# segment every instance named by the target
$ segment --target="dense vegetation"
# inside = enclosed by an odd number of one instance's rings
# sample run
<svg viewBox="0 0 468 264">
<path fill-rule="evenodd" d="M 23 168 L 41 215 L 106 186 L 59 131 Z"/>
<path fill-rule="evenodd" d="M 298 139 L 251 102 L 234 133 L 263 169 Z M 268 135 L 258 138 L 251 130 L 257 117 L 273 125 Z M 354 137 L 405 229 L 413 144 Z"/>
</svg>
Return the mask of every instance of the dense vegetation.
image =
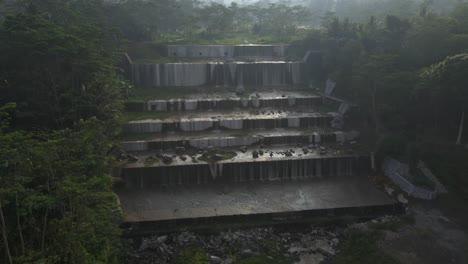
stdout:
<svg viewBox="0 0 468 264">
<path fill-rule="evenodd" d="M 119 263 L 119 208 L 112 190 L 112 179 L 109 172 L 113 164 L 122 104 L 132 87 L 118 74 L 116 52 L 145 43 L 294 43 L 301 51 L 314 50 L 320 55 L 310 75 L 311 83 L 320 87 L 329 77 L 337 82 L 337 93 L 359 103 L 363 122 L 377 137 L 381 152 L 414 160 L 421 158 L 429 162 L 438 174 L 466 200 L 468 179 L 465 159 L 468 155 L 462 144 L 467 142 L 461 120 L 468 104 L 468 5 L 457 1 L 416 1 L 407 0 L 363 1 L 339 0 L 333 6 L 329 0 L 301 1 L 306 7 L 288 5 L 284 3 L 268 4 L 264 1 L 251 5 L 202 4 L 192 0 L 131 0 L 113 1 L 91 0 L 25 0 L 0 7 L 0 263 Z"/>
<path fill-rule="evenodd" d="M 118 225 L 120 215 L 116 197 L 112 190 L 111 169 L 119 118 L 125 92 L 129 86 L 117 75 L 113 57 L 117 47 L 111 39 L 105 26 L 84 9 L 96 6 L 98 2 L 86 5 L 77 0 L 76 5 L 61 6 L 59 1 L 35 1 L 23 6 L 22 12 L 5 15 L 0 28 L 0 230 L 1 236 L 0 251 L 0 263 L 115 263 L 119 262 L 120 232 Z M 55 7 L 46 14 L 43 9 Z"/>
</svg>

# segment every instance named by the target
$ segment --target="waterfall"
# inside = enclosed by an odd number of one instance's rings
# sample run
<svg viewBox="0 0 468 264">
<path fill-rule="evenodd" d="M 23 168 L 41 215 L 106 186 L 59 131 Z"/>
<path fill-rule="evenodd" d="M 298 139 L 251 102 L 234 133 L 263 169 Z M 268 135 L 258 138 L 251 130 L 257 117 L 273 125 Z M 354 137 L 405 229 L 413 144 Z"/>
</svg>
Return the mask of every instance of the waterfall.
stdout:
<svg viewBox="0 0 468 264">
<path fill-rule="evenodd" d="M 249 99 L 247 98 L 241 98 L 240 100 L 243 107 L 247 108 L 249 105 Z"/>
<path fill-rule="evenodd" d="M 252 145 L 259 142 L 261 140 L 257 137 L 224 137 L 224 138 L 202 139 L 193 139 L 189 140 L 189 144 L 191 147 L 198 148 L 206 147 L 210 146 L 217 147 L 226 147 L 247 146 Z"/>
<path fill-rule="evenodd" d="M 256 97 L 252 98 L 251 99 L 252 105 L 253 107 L 258 108 L 260 107 L 260 99 Z"/>
<path fill-rule="evenodd" d="M 237 64 L 235 63 L 229 63 L 227 64 L 229 69 L 231 80 L 232 78 L 233 82 L 234 84 L 234 80 L 238 79 L 236 77 L 236 72 Z"/>
<path fill-rule="evenodd" d="M 343 143 L 346 141 L 345 137 L 345 133 L 341 131 L 338 131 L 334 133 L 336 136 L 336 142 Z"/>
<path fill-rule="evenodd" d="M 196 100 L 185 100 L 184 102 L 185 110 L 189 111 L 193 110 L 196 110 L 198 105 L 198 101 Z"/>
<path fill-rule="evenodd" d="M 314 143 L 317 144 L 321 143 L 321 135 L 316 132 L 313 133 L 314 139 Z"/>
<path fill-rule="evenodd" d="M 262 61 L 260 62 L 234 62 L 221 64 L 213 63 L 177 63 L 155 64 L 132 64 L 132 80 L 135 85 L 147 88 L 151 88 L 165 86 L 198 86 L 212 84 L 218 84 L 218 80 L 216 66 L 221 66 L 220 71 L 229 71 L 230 76 L 224 76 L 222 81 L 226 84 L 235 85 L 276 85 L 299 84 L 303 82 L 302 74 L 303 62 L 271 61 Z"/>
<path fill-rule="evenodd" d="M 122 145 L 122 149 L 126 151 L 144 151 L 148 150 L 148 142 L 146 141 L 130 141 L 128 142 L 123 142 Z"/>
<path fill-rule="evenodd" d="M 124 124 L 123 127 L 124 132 L 140 133 L 155 132 L 161 132 L 163 126 L 161 121 L 159 120 L 149 120 L 147 121 L 134 121 Z"/>
<path fill-rule="evenodd" d="M 241 119 L 222 119 L 224 120 L 219 120 L 219 125 L 222 127 L 235 130 L 239 130 L 243 128 L 243 120 Z"/>
<path fill-rule="evenodd" d="M 206 130 L 212 127 L 213 125 L 213 121 L 204 119 L 181 119 L 179 123 L 180 129 L 183 131 L 201 131 Z"/>
<path fill-rule="evenodd" d="M 147 102 L 147 111 L 167 111 L 167 101 L 161 100 L 152 100 Z"/>
<path fill-rule="evenodd" d="M 288 127 L 300 127 L 300 118 L 298 117 L 289 117 L 287 118 L 288 122 Z"/>
</svg>

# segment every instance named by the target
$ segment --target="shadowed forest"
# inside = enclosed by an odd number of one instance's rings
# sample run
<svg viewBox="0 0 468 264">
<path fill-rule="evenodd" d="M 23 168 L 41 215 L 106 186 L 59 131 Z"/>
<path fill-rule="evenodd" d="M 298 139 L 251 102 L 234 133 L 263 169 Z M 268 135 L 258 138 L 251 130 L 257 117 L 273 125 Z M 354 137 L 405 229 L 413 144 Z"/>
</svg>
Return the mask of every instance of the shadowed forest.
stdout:
<svg viewBox="0 0 468 264">
<path fill-rule="evenodd" d="M 310 50 L 315 56 L 307 73 L 309 86 L 324 91 L 326 79 L 335 80 L 338 95 L 359 104 L 359 120 L 366 129 L 373 149 L 379 158 L 389 155 L 400 158 L 413 165 L 422 157 L 454 194 L 452 204 L 463 206 L 468 200 L 468 135 L 468 121 L 463 122 L 468 106 L 468 2 L 452 0 L 326 0 L 235 2 L 226 5 L 214 2 L 183 0 L 0 0 L 0 263 L 123 263 L 126 245 L 121 240 L 122 231 L 119 227 L 121 211 L 113 186 L 112 169 L 119 167 L 120 142 L 124 103 L 142 89 L 129 83 L 123 69 L 118 66 L 122 53 L 127 53 L 136 60 L 145 57 L 157 62 L 163 61 L 155 46 L 169 44 L 290 44 L 298 57 Z M 338 262 L 339 263 L 372 263 L 364 262 Z"/>
</svg>

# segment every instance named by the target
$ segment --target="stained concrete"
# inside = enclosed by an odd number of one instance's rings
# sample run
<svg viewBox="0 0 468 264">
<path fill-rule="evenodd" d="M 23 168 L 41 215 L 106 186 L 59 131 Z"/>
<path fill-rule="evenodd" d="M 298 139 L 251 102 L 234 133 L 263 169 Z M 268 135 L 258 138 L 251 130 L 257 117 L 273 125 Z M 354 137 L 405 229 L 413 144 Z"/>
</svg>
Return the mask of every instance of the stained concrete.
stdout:
<svg viewBox="0 0 468 264">
<path fill-rule="evenodd" d="M 332 158 L 355 157 L 361 156 L 363 152 L 361 150 L 355 149 L 353 145 L 347 145 L 343 146 L 338 144 L 329 144 L 328 147 L 323 147 L 322 151 L 320 148 L 312 149 L 312 148 L 306 153 L 303 152 L 303 148 L 295 146 L 296 147 L 282 146 L 272 146 L 263 148 L 264 154 L 254 159 L 252 156 L 252 151 L 260 149 L 257 147 L 248 147 L 246 152 L 243 152 L 237 148 L 223 148 L 224 151 L 228 151 L 236 153 L 236 156 L 229 159 L 218 161 L 217 164 L 232 163 L 267 162 L 283 160 L 312 159 Z M 166 164 L 161 161 L 156 161 L 149 165 L 145 160 L 150 156 L 154 157 L 160 152 L 154 151 L 146 151 L 133 153 L 140 161 L 126 164 L 126 168 L 160 167 L 191 165 L 195 164 L 189 159 L 184 160 L 180 158 L 183 156 L 188 157 L 188 154 L 180 154 L 179 156 L 173 151 L 167 151 L 163 154 L 170 156 L 176 156 L 171 163 Z M 202 153 L 192 154 L 197 159 L 202 158 Z M 198 160 L 196 164 L 202 165 L 208 163 L 201 160 Z M 286 156 L 286 151 L 290 151 L 290 156 Z"/>
<path fill-rule="evenodd" d="M 316 143 L 316 139 L 320 138 L 321 142 L 330 143 L 351 141 L 360 135 L 357 131 L 343 132 L 326 128 L 324 129 L 269 129 L 264 131 L 254 130 L 244 130 L 240 133 L 235 133 L 228 131 L 217 130 L 197 132 L 182 132 L 160 133 L 156 134 L 150 133 L 145 133 L 135 136 L 133 134 L 131 139 L 122 143 L 123 151 L 144 151 L 160 149 L 164 150 L 179 147 L 201 148 L 210 146 L 215 147 L 232 147 L 249 146 L 255 144 L 277 145 L 284 144 L 294 145 L 299 143 L 307 145 L 312 143 Z"/>
<path fill-rule="evenodd" d="M 260 184 L 212 185 L 184 186 L 135 191 L 117 190 L 124 213 L 124 222 L 128 223 L 137 222 L 145 222 L 197 218 L 206 218 L 222 216 L 250 215 L 289 212 L 295 212 L 326 209 L 390 205 L 394 202 L 382 192 L 374 187 L 366 177 L 356 177 L 350 178 L 340 178 L 304 181 L 276 182 Z"/>
</svg>

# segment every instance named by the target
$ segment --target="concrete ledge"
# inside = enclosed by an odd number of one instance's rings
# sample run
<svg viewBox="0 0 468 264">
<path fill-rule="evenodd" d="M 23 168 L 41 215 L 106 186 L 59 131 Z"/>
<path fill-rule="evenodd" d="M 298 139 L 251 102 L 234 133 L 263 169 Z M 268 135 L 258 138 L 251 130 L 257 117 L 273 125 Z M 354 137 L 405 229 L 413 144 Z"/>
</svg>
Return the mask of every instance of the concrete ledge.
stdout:
<svg viewBox="0 0 468 264">
<path fill-rule="evenodd" d="M 349 179 L 344 178 L 302 181 L 294 181 L 287 184 L 275 183 L 257 185 L 249 184 L 192 186 L 166 189 L 162 188 L 142 191 L 117 190 L 124 212 L 124 226 L 132 229 L 131 233 L 148 232 L 170 228 L 178 228 L 184 226 L 230 223 L 239 223 L 247 225 L 254 222 L 264 222 L 269 221 L 278 223 L 305 220 L 315 217 L 348 216 L 356 216 L 361 217 L 402 212 L 401 205 L 397 204 L 382 192 L 378 190 L 364 177 L 357 176 Z"/>
</svg>

